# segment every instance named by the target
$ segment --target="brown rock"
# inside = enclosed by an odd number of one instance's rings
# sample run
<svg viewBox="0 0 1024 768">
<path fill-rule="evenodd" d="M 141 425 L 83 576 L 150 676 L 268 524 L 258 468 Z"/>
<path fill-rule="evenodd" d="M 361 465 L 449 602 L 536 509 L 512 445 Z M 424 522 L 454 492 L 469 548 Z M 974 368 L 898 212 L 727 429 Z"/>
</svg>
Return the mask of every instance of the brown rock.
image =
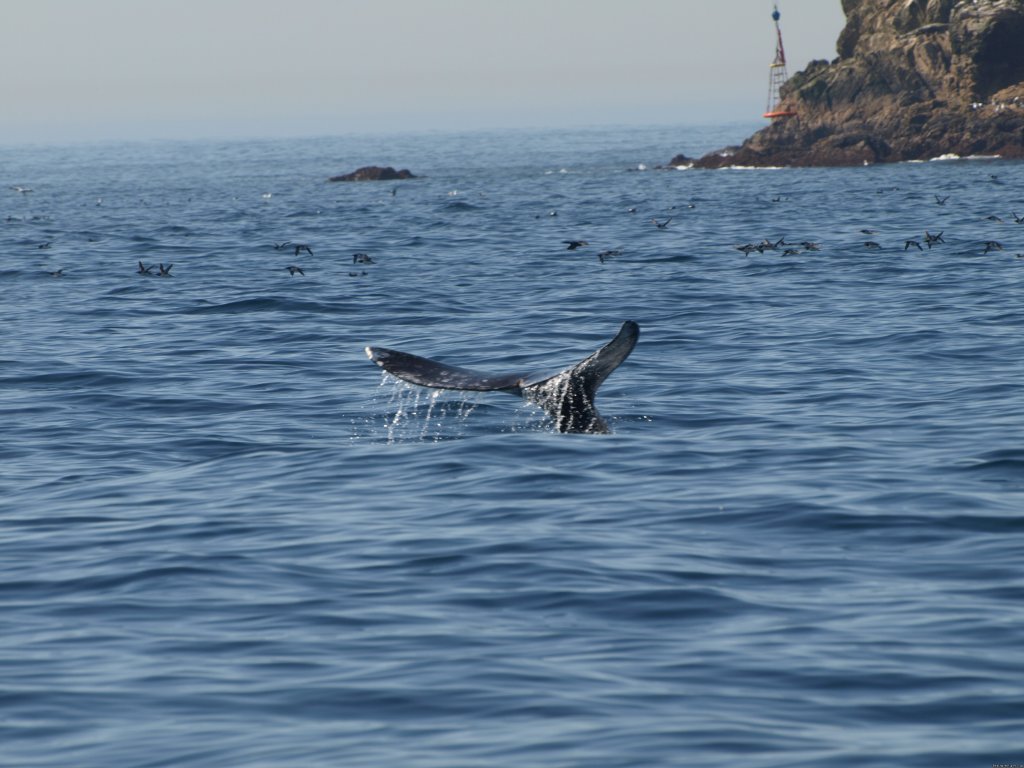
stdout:
<svg viewBox="0 0 1024 768">
<path fill-rule="evenodd" d="M 416 178 L 409 170 L 405 169 L 397 171 L 392 167 L 366 166 L 347 174 L 331 177 L 328 180 L 332 182 L 349 181 L 367 181 L 390 180 L 398 180 Z"/>
<path fill-rule="evenodd" d="M 816 60 L 791 78 L 782 91 L 783 105 L 797 113 L 795 117 L 778 119 L 746 140 L 741 147 L 713 152 L 696 161 L 697 167 L 720 167 L 724 165 L 846 165 L 931 158 L 946 154 L 1024 157 L 1024 9 L 1023 0 L 841 0 L 848 21 L 837 42 L 838 58 L 830 63 Z"/>
</svg>

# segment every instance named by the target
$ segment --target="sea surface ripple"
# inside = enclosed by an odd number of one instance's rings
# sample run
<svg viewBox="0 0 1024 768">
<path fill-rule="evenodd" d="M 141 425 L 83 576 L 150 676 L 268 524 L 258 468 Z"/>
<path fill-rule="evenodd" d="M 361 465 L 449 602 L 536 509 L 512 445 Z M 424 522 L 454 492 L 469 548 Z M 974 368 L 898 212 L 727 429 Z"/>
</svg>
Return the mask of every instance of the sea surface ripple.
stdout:
<svg viewBox="0 0 1024 768">
<path fill-rule="evenodd" d="M 850 768 L 1024 764 L 1024 224 L 1024 164 L 981 158 L 858 168 L 699 171 L 655 168 L 680 150 L 692 156 L 743 138 L 750 126 L 356 136 L 286 141 L 170 142 L 0 148 L 0 324 L 0 766 L 374 766 L 379 768 L 709 766 Z M 641 324 L 641 341 L 598 396 L 613 435 L 559 435 L 539 410 L 501 393 L 430 392 L 386 378 L 362 350 L 380 344 L 495 373 L 569 367 L 607 341 L 628 318 Z M 410 168 L 420 179 L 332 185 L 326 177 L 372 163 Z M 139 263 L 171 266 L 169 277 L 138 274 Z"/>
</svg>

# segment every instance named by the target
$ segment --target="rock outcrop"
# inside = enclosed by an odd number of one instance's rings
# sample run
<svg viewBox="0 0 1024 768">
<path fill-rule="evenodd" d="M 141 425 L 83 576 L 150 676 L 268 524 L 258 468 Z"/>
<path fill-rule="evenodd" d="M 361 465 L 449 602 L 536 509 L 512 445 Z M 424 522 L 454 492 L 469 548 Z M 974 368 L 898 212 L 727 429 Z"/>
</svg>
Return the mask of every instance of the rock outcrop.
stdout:
<svg viewBox="0 0 1024 768">
<path fill-rule="evenodd" d="M 396 170 L 392 167 L 367 166 L 358 169 L 350 173 L 332 177 L 327 180 L 333 182 L 350 181 L 364 181 L 397 180 L 416 178 L 408 169 Z"/>
<path fill-rule="evenodd" d="M 837 58 L 831 62 L 815 61 L 793 76 L 782 89 L 783 106 L 796 112 L 796 117 L 779 118 L 738 146 L 709 153 L 695 163 L 699 167 L 788 165 L 793 166 L 843 165 L 924 159 L 947 155 L 996 155 L 1013 158 L 1024 158 L 1024 0 L 841 0 L 847 22 L 837 41 Z"/>
</svg>

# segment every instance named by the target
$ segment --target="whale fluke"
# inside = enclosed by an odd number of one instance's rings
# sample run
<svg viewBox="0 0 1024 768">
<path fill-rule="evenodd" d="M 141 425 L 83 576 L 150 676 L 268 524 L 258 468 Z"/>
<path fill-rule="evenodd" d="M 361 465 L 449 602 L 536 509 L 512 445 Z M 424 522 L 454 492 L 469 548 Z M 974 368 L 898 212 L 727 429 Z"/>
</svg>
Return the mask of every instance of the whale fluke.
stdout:
<svg viewBox="0 0 1024 768">
<path fill-rule="evenodd" d="M 388 373 L 407 382 L 431 388 L 476 391 L 498 391 L 520 396 L 544 409 L 554 420 L 558 431 L 565 433 L 609 433 L 608 425 L 598 412 L 594 403 L 597 391 L 603 382 L 631 353 L 639 337 L 639 325 L 632 321 L 626 321 L 612 340 L 579 363 L 554 375 L 511 374 L 497 375 L 449 365 L 407 353 L 380 347 L 366 347 L 367 356 Z"/>
</svg>

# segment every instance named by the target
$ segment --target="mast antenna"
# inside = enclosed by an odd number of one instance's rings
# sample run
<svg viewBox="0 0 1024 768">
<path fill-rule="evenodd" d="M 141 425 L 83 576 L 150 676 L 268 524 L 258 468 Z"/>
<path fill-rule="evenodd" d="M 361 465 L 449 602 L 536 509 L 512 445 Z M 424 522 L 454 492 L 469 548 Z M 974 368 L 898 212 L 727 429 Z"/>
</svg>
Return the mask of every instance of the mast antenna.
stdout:
<svg viewBox="0 0 1024 768">
<path fill-rule="evenodd" d="M 770 72 L 767 108 L 763 116 L 772 120 L 794 116 L 796 112 L 782 105 L 780 97 L 781 86 L 786 82 L 788 78 L 783 41 L 779 20 L 781 16 L 776 3 L 773 8 L 772 17 L 775 26 L 776 36 L 776 48 L 775 57 L 770 66 Z"/>
</svg>

